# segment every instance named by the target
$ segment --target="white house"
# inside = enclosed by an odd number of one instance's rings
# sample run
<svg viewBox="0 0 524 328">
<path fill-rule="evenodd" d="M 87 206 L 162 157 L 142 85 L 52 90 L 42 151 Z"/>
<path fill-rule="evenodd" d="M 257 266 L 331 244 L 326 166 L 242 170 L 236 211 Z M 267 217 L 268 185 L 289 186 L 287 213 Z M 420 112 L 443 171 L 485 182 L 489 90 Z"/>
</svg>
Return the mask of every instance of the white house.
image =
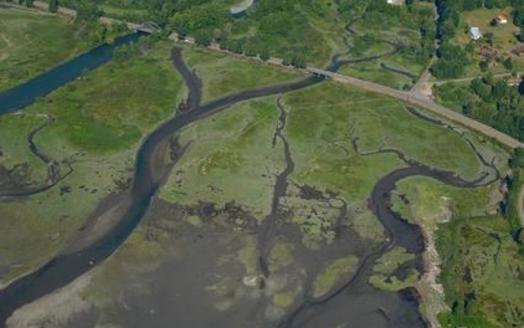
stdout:
<svg viewBox="0 0 524 328">
<path fill-rule="evenodd" d="M 482 38 L 482 34 L 479 28 L 477 27 L 471 27 L 469 31 L 469 35 L 471 39 L 476 41 Z"/>
</svg>

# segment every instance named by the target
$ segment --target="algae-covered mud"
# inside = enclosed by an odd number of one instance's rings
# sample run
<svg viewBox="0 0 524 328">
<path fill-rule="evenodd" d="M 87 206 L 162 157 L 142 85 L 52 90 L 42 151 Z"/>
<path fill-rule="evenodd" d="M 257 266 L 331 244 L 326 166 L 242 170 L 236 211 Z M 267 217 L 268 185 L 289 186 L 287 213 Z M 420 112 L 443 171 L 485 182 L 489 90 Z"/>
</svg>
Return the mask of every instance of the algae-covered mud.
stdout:
<svg viewBox="0 0 524 328">
<path fill-rule="evenodd" d="M 17 327 L 437 327 L 522 325 L 521 301 L 522 255 L 503 216 L 507 201 L 508 152 L 489 140 L 397 101 L 335 83 L 241 59 L 146 37 L 117 51 L 110 62 L 57 89 L 15 114 L 0 115 L 0 326 Z M 359 61 L 337 55 L 329 68 L 336 71 Z M 388 62 L 384 68 L 404 76 L 411 76 Z M 395 56 L 399 50 L 392 43 L 385 56 Z M 360 37 L 349 25 L 346 31 L 358 41 Z"/>
</svg>

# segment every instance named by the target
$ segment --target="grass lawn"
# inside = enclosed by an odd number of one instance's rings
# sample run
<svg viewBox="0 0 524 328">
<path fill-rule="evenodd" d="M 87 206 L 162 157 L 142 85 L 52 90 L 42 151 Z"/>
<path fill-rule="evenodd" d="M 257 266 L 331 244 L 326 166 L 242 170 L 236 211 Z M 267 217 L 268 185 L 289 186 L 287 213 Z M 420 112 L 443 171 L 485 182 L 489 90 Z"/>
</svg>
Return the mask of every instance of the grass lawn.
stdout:
<svg viewBox="0 0 524 328">
<path fill-rule="evenodd" d="M 520 29 L 512 23 L 512 8 L 509 7 L 504 9 L 497 9 L 499 8 L 491 9 L 483 8 L 464 12 L 462 19 L 462 25 L 465 32 L 468 26 L 470 27 L 474 26 L 480 28 L 481 32 L 485 35 L 489 33 L 493 33 L 493 39 L 494 47 L 506 51 L 511 50 L 518 42 L 514 35 L 520 31 Z M 503 25 L 493 26 L 491 24 L 492 19 L 503 12 L 508 18 L 508 23 Z M 469 43 L 470 39 L 467 33 L 457 33 L 457 38 L 458 42 L 464 45 Z"/>
<path fill-rule="evenodd" d="M 54 16 L 29 10 L 0 7 L 0 91 L 7 89 L 30 79 L 35 76 L 48 70 L 54 66 L 88 49 L 91 45 L 78 30 L 78 26 L 70 22 L 67 18 Z"/>
</svg>

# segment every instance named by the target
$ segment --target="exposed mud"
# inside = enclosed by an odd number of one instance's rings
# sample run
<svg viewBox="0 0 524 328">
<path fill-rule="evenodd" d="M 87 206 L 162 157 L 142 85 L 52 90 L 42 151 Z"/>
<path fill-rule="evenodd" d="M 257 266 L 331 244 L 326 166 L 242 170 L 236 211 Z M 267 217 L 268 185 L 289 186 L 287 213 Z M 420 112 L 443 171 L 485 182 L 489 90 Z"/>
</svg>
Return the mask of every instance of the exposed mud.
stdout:
<svg viewBox="0 0 524 328">
<path fill-rule="evenodd" d="M 116 207 L 111 203 L 104 205 L 95 213 L 85 236 L 67 252 L 56 257 L 35 272 L 17 280 L 0 292 L 0 319 L 2 323 L 18 308 L 66 285 L 109 257 L 122 244 L 141 221 L 148 230 L 146 239 L 160 243 L 164 251 L 171 253 L 154 272 L 139 276 L 144 288 L 126 290 L 121 297 L 126 302 L 114 305 L 109 315 L 112 322 L 125 327 L 166 327 L 175 322 L 181 326 L 204 327 L 215 325 L 237 327 L 326 327 L 347 324 L 358 327 L 422 327 L 426 325 L 418 310 L 418 296 L 412 287 L 397 294 L 378 290 L 368 283 L 375 261 L 395 246 L 402 246 L 409 252 L 420 255 L 425 247 L 420 227 L 408 223 L 391 210 L 391 194 L 399 180 L 414 176 L 426 176 L 459 188 L 471 188 L 486 184 L 484 175 L 474 181 L 465 181 L 451 172 L 439 171 L 408 158 L 400 150 L 385 148 L 360 155 L 367 156 L 383 153 L 395 153 L 407 166 L 393 171 L 377 182 L 369 198 L 368 206 L 384 227 L 386 239 L 381 245 L 364 240 L 346 224 L 348 213 L 347 204 L 334 193 L 307 186 L 291 186 L 288 179 L 294 168 L 290 147 L 283 132 L 286 121 L 286 113 L 279 98 L 280 117 L 273 141 L 274 146 L 279 140 L 283 145 L 286 165 L 276 178 L 271 211 L 260 226 L 255 217 L 233 202 L 221 207 L 211 203 L 200 202 L 192 206 L 169 205 L 154 196 L 187 145 L 182 146 L 170 138 L 185 126 L 242 101 L 301 89 L 322 81 L 314 78 L 256 89 L 229 95 L 200 106 L 201 82 L 185 65 L 179 50 L 173 50 L 172 55 L 174 65 L 184 77 L 189 93 L 182 112 L 159 127 L 146 138 L 137 153 L 134 179 L 130 188 Z M 327 260 L 341 258 L 349 254 L 356 256 L 360 260 L 353 275 L 338 284 L 327 293 L 319 297 L 313 297 L 312 283 Z M 334 216 L 330 226 L 335 233 L 318 248 L 306 247 L 302 241 L 304 231 L 288 218 L 300 214 L 297 205 L 307 200 L 306 210 L 300 209 L 306 218 L 305 231 L 312 216 Z M 271 250 L 279 241 L 293 245 L 293 263 L 276 263 L 271 258 Z M 283 308 L 275 305 L 274 296 L 277 291 L 289 293 L 293 303 Z M 421 268 L 417 259 L 395 274 L 401 275 L 409 267 Z M 99 217 L 110 216 L 111 225 L 99 225 Z M 157 231 L 166 232 L 169 236 L 165 241 Z M 353 139 L 353 146 L 358 153 L 358 139 Z M 127 274 L 122 280 L 136 284 Z M 335 60 L 332 69 L 337 69 L 341 61 Z M 191 221 L 195 215 L 202 221 Z M 97 238 L 89 239 L 93 233 Z"/>
<path fill-rule="evenodd" d="M 286 112 L 283 106 L 281 96 L 277 100 L 277 106 L 280 112 L 278 123 L 273 139 L 273 147 L 276 147 L 277 139 L 282 142 L 284 150 L 284 155 L 286 164 L 284 170 L 276 176 L 271 208 L 270 214 L 263 220 L 258 236 L 258 246 L 260 254 L 259 259 L 260 267 L 262 272 L 265 277 L 269 276 L 269 271 L 267 262 L 267 258 L 269 250 L 268 245 L 268 238 L 274 235 L 275 221 L 282 218 L 282 214 L 279 208 L 280 203 L 280 199 L 286 195 L 288 184 L 287 180 L 294 170 L 295 165 L 292 158 L 289 144 L 283 133 L 286 123 Z"/>
<path fill-rule="evenodd" d="M 322 80 L 315 78 L 308 78 L 303 80 L 250 90 L 234 94 L 228 95 L 196 108 L 191 108 L 161 125 L 146 138 L 137 153 L 134 180 L 130 193 L 132 200 L 125 210 L 124 214 L 108 232 L 94 243 L 83 249 L 69 254 L 61 254 L 36 271 L 15 281 L 0 292 L 0 322 L 4 323 L 14 310 L 25 304 L 35 300 L 67 284 L 82 274 L 90 270 L 93 266 L 109 257 L 127 238 L 138 224 L 149 208 L 150 202 L 170 170 L 165 166 L 160 170 L 155 170 L 154 167 L 162 167 L 158 160 L 165 157 L 160 155 L 159 148 L 164 147 L 169 137 L 178 132 L 181 128 L 198 120 L 218 112 L 236 103 L 255 98 L 294 91 L 317 83 Z M 181 73 L 189 71 L 182 60 L 172 60 Z M 193 94 L 190 86 L 188 99 L 200 99 Z M 173 56 L 181 56 L 180 51 L 173 51 Z M 159 172 L 167 173 L 165 176 L 159 176 Z M 190 104 L 194 104 L 197 100 L 192 100 Z"/>
</svg>

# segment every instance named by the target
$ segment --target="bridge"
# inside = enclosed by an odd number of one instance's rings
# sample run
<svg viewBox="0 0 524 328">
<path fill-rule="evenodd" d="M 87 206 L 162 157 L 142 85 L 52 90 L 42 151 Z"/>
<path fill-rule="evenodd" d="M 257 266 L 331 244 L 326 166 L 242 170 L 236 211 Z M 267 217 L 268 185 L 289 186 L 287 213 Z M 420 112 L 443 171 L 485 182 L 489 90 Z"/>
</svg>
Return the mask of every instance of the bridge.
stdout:
<svg viewBox="0 0 524 328">
<path fill-rule="evenodd" d="M 144 22 L 146 23 L 139 24 L 135 29 L 136 31 L 150 34 L 157 33 L 161 31 L 162 30 L 160 26 L 157 24 L 153 22 Z"/>
</svg>

